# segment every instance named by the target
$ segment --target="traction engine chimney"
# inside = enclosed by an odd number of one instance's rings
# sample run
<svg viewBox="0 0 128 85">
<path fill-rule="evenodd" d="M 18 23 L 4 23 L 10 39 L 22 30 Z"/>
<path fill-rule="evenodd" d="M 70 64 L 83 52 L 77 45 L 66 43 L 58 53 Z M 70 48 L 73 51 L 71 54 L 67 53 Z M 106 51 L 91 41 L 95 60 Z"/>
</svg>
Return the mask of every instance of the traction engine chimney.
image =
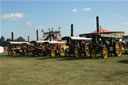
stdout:
<svg viewBox="0 0 128 85">
<path fill-rule="evenodd" d="M 71 24 L 71 38 L 73 35 L 73 24 Z"/>
<path fill-rule="evenodd" d="M 11 39 L 13 42 L 14 39 L 14 35 L 12 31 L 11 33 Z"/>
<path fill-rule="evenodd" d="M 38 42 L 38 30 L 36 30 L 36 34 L 37 40 Z"/>
<path fill-rule="evenodd" d="M 97 16 L 96 19 L 97 31 L 98 34 L 99 32 L 99 16 Z"/>
</svg>

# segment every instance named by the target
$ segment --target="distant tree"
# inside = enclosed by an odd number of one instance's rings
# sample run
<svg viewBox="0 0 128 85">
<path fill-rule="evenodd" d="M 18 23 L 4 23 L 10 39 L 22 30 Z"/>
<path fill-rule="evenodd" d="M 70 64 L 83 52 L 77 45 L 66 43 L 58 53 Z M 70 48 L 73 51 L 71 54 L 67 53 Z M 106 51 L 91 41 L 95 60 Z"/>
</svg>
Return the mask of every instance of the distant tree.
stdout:
<svg viewBox="0 0 128 85">
<path fill-rule="evenodd" d="M 6 39 L 7 43 L 8 42 L 12 40 L 9 38 Z"/>
<path fill-rule="evenodd" d="M 7 46 L 7 41 L 6 43 L 5 38 L 6 37 L 2 36 L 0 38 L 0 46 Z"/>
<path fill-rule="evenodd" d="M 14 41 L 26 41 L 23 37 L 19 37 Z"/>
<path fill-rule="evenodd" d="M 3 41 L 1 42 L 5 41 L 5 40 L 4 36 L 1 36 L 0 41 Z"/>
</svg>

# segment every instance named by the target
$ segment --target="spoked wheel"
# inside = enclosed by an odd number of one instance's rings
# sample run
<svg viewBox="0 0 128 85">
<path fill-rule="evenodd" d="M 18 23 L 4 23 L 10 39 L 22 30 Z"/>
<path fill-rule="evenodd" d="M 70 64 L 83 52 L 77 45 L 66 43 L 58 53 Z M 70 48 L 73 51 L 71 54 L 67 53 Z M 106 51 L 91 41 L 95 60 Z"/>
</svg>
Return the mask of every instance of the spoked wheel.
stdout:
<svg viewBox="0 0 128 85">
<path fill-rule="evenodd" d="M 88 45 L 86 45 L 85 48 L 85 54 L 86 56 L 90 56 L 90 50 Z"/>
<path fill-rule="evenodd" d="M 65 51 L 65 56 L 70 56 L 70 53 L 68 47 Z"/>
<path fill-rule="evenodd" d="M 55 50 L 52 50 L 51 52 L 51 56 L 54 57 L 55 57 L 56 53 L 55 55 Z"/>
<path fill-rule="evenodd" d="M 61 56 L 65 56 L 64 48 L 60 48 L 60 54 Z"/>
<path fill-rule="evenodd" d="M 108 58 L 108 48 L 106 47 L 105 46 L 102 50 L 102 56 L 104 59 Z"/>
<path fill-rule="evenodd" d="M 115 47 L 115 56 L 121 56 L 122 54 L 122 44 L 120 42 L 116 42 Z"/>
<path fill-rule="evenodd" d="M 80 56 L 79 51 L 79 49 L 77 47 L 74 51 L 74 53 L 75 57 L 79 57 Z"/>
<path fill-rule="evenodd" d="M 16 52 L 14 51 L 12 51 L 12 56 L 16 56 Z"/>
<path fill-rule="evenodd" d="M 94 58 L 92 59 L 96 58 L 96 51 L 97 50 L 93 49 L 91 51 L 91 58 Z"/>
</svg>

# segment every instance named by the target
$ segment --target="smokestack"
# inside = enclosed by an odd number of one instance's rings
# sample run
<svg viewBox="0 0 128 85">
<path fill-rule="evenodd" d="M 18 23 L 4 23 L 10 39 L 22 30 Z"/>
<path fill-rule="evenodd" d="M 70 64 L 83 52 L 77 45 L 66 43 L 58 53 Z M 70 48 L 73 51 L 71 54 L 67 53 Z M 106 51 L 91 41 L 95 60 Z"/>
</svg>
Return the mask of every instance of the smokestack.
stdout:
<svg viewBox="0 0 128 85">
<path fill-rule="evenodd" d="M 38 39 L 38 30 L 36 30 L 36 31 L 37 41 Z"/>
<path fill-rule="evenodd" d="M 73 24 L 71 24 L 71 36 L 73 36 Z"/>
<path fill-rule="evenodd" d="M 99 32 L 99 16 L 97 16 L 96 19 L 97 31 L 98 34 Z"/>
<path fill-rule="evenodd" d="M 28 43 L 29 41 L 29 35 L 28 37 Z"/>
<path fill-rule="evenodd" d="M 14 39 L 14 35 L 12 31 L 11 33 L 11 39 L 13 42 Z"/>
</svg>

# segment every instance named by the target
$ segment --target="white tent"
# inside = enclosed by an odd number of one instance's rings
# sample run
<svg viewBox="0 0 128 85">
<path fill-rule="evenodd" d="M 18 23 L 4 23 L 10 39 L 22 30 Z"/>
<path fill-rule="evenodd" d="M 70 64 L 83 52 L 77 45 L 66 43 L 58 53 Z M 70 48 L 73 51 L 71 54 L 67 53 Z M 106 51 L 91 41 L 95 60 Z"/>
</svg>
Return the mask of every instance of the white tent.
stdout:
<svg viewBox="0 0 128 85">
<path fill-rule="evenodd" d="M 4 48 L 0 46 L 0 53 L 3 53 L 4 52 Z"/>
</svg>

